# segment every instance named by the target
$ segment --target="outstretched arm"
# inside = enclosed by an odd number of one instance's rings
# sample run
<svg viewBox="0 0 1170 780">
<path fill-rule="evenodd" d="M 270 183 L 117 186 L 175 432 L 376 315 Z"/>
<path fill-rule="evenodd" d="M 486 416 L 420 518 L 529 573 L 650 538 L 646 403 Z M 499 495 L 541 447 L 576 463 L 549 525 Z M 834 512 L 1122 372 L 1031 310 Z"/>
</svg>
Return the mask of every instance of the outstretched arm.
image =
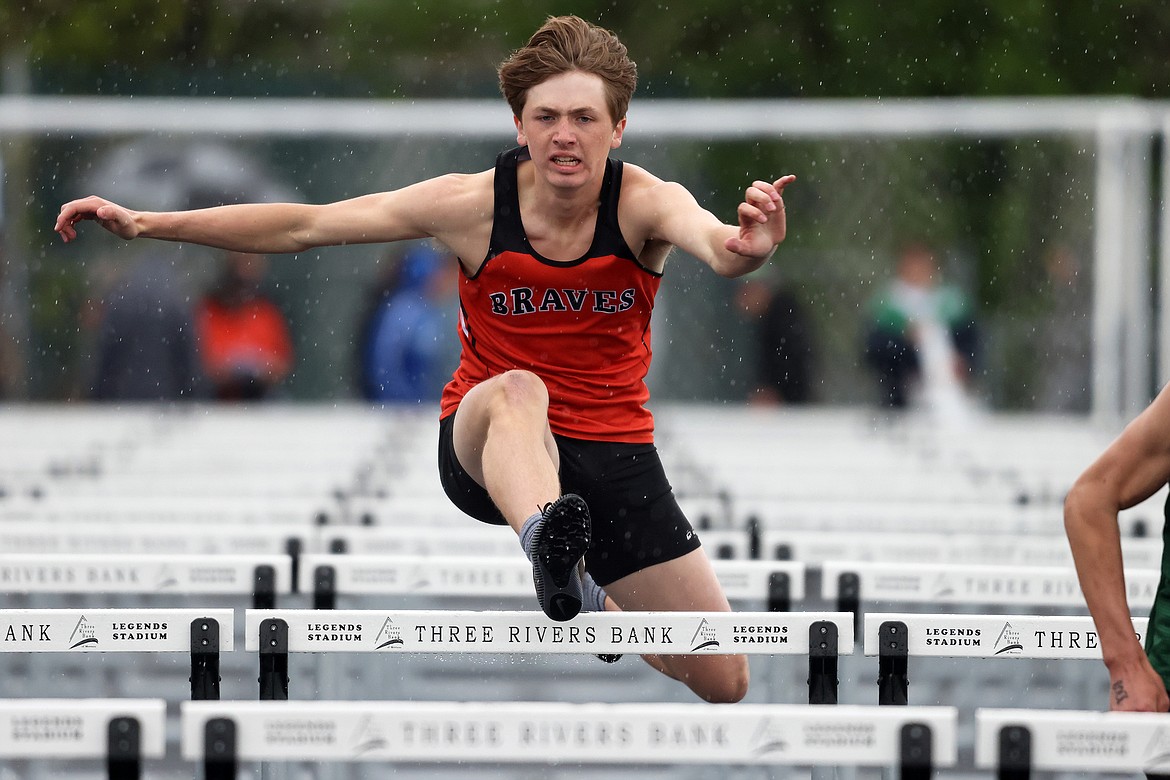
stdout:
<svg viewBox="0 0 1170 780">
<path fill-rule="evenodd" d="M 644 233 L 651 239 L 674 245 L 708 264 L 716 273 L 729 278 L 741 276 L 759 268 L 769 259 L 786 236 L 786 216 L 783 195 L 785 188 L 795 181 L 796 176 L 786 175 L 772 182 L 756 181 L 745 191 L 744 199 L 737 208 L 738 225 L 726 225 L 710 212 L 700 206 L 690 192 L 679 184 L 657 180 L 637 190 L 644 208 L 639 209 Z"/>
<path fill-rule="evenodd" d="M 134 211 L 94 195 L 62 205 L 54 229 L 66 242 L 76 239 L 78 222 L 91 220 L 117 236 L 128 240 L 143 237 L 192 243 L 249 253 L 278 253 L 295 252 L 318 246 L 383 242 L 432 236 L 441 228 L 449 204 L 460 197 L 471 177 L 452 174 L 389 192 L 373 194 L 324 205 L 284 203 L 231 205 L 186 211 L 164 212 Z"/>
<path fill-rule="evenodd" d="M 1133 711 L 1166 711 L 1170 705 L 1164 682 L 1152 667 L 1141 644 L 1134 633 L 1126 593 L 1117 513 L 1150 497 L 1170 479 L 1170 386 L 1166 387 L 1078 479 L 1065 501 L 1064 518 L 1066 531 L 1084 596 L 1097 628 L 1104 661 L 1110 673 L 1110 709 Z"/>
</svg>

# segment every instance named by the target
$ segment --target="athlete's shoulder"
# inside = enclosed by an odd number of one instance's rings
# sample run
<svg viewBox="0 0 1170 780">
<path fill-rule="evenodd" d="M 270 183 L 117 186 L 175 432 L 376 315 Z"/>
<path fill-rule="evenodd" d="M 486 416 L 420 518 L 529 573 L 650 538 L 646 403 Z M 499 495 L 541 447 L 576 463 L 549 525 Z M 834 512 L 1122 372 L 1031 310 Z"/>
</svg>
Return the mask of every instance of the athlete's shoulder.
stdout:
<svg viewBox="0 0 1170 780">
<path fill-rule="evenodd" d="M 494 168 L 483 171 L 472 173 L 447 173 L 420 183 L 429 189 L 453 197 L 471 198 L 482 197 L 485 193 L 490 196 L 493 190 Z"/>
<path fill-rule="evenodd" d="M 680 183 L 662 179 L 641 167 L 625 163 L 619 205 L 619 218 L 631 247 L 639 246 L 644 242 L 661 234 L 664 222 L 669 214 L 693 207 L 695 200 L 692 194 Z"/>
<path fill-rule="evenodd" d="M 442 223 L 444 214 L 457 220 L 469 218 L 490 218 L 494 204 L 493 170 L 474 173 L 449 173 L 424 181 L 414 187 L 410 197 L 416 198 L 416 206 L 433 211 L 435 218 Z"/>
<path fill-rule="evenodd" d="M 621 197 L 623 201 L 629 200 L 633 202 L 643 201 L 651 205 L 663 198 L 675 199 L 680 197 L 688 199 L 693 199 L 690 193 L 678 182 L 665 180 L 638 165 L 626 162 L 623 166 Z"/>
<path fill-rule="evenodd" d="M 663 183 L 663 180 L 646 169 L 636 164 L 626 161 L 622 161 L 622 192 L 650 187 Z"/>
</svg>

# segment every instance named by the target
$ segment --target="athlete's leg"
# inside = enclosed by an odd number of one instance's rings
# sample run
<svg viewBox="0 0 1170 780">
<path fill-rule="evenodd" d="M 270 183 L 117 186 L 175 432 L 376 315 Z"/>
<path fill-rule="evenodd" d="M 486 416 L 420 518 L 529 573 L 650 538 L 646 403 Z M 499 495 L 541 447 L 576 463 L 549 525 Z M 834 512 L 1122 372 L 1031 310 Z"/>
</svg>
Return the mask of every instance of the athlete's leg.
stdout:
<svg viewBox="0 0 1170 780">
<path fill-rule="evenodd" d="M 557 448 L 548 424 L 548 394 L 544 383 L 534 374 L 524 371 L 510 371 L 480 383 L 470 390 L 460 403 L 454 423 L 453 444 L 459 463 L 476 482 L 485 488 L 507 522 L 519 533 L 527 519 L 560 496 L 559 463 Z"/>
<path fill-rule="evenodd" d="M 675 611 L 730 612 L 730 607 L 704 549 L 700 548 L 675 559 L 651 566 L 605 585 L 605 591 L 615 607 L 630 611 Z M 670 655 L 666 656 L 643 656 L 648 664 L 684 684 L 706 701 L 728 703 L 740 701 L 747 693 L 749 678 L 748 659 L 742 655 Z"/>
<path fill-rule="evenodd" d="M 485 490 L 505 520 L 518 533 L 522 547 L 533 564 L 534 585 L 541 608 L 552 620 L 563 621 L 576 617 L 582 606 L 583 557 L 592 538 L 588 507 L 578 495 L 561 495 L 559 475 L 559 453 L 548 423 L 548 392 L 540 378 L 527 371 L 510 371 L 477 385 L 461 400 L 452 431 L 452 447 L 463 470 Z"/>
</svg>

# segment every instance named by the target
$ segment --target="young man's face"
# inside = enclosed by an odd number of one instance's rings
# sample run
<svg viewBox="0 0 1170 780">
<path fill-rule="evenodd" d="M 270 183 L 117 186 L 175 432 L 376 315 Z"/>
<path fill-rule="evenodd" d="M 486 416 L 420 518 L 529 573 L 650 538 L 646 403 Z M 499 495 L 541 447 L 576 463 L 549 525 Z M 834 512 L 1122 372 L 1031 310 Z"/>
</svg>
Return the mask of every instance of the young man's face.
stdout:
<svg viewBox="0 0 1170 780">
<path fill-rule="evenodd" d="M 615 124 L 608 110 L 604 84 L 599 76 L 579 71 L 572 71 L 550 78 L 529 90 L 522 116 L 516 119 L 519 144 L 528 146 L 535 165 L 556 185 L 579 185 L 601 174 L 609 151 L 620 147 L 625 118 Z"/>
</svg>

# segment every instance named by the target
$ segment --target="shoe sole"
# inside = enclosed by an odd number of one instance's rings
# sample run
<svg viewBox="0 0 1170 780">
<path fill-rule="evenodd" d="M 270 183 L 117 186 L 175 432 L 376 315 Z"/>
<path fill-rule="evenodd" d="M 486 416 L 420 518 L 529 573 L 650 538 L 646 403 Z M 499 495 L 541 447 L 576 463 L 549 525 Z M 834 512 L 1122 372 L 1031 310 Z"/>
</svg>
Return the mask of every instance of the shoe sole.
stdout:
<svg viewBox="0 0 1170 780">
<path fill-rule="evenodd" d="M 582 603 L 582 585 L 583 559 L 590 541 L 590 525 L 588 511 L 582 500 L 574 496 L 564 496 L 545 519 L 535 546 L 536 552 L 533 571 L 538 600 L 547 616 L 558 622 L 568 621 L 580 613 Z M 556 510 L 578 502 L 580 506 L 560 512 Z"/>
</svg>

